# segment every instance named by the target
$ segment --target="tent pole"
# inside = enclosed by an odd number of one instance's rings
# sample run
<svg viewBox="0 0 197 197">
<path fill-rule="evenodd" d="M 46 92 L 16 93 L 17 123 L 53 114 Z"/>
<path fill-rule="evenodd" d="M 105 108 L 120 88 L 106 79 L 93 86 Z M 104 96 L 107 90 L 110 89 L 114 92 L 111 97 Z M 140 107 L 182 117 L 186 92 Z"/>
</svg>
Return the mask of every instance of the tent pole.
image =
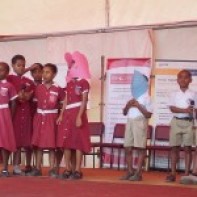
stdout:
<svg viewBox="0 0 197 197">
<path fill-rule="evenodd" d="M 110 4 L 109 0 L 105 0 L 105 22 L 106 28 L 109 28 L 110 26 Z"/>
<path fill-rule="evenodd" d="M 100 121 L 103 122 L 104 120 L 103 121 L 104 107 L 104 89 L 105 73 L 105 56 L 101 56 L 101 78 L 100 76 L 101 84 L 101 90 L 100 105 Z"/>
<path fill-rule="evenodd" d="M 156 60 L 155 55 L 155 38 L 154 31 L 153 29 L 149 29 L 148 31 L 150 40 L 151 42 L 151 67 L 150 78 L 150 94 L 153 95 L 154 95 L 154 91 L 153 93 L 154 88 L 151 88 L 153 85 L 154 87 L 155 77 L 155 58 Z"/>
</svg>

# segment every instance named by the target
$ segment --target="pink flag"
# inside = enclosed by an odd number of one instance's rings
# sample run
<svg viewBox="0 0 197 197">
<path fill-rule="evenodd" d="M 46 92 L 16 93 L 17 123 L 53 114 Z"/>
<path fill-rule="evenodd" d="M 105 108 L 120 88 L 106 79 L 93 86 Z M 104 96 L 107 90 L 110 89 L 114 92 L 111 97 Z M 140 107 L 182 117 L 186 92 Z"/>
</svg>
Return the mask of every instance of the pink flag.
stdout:
<svg viewBox="0 0 197 197">
<path fill-rule="evenodd" d="M 86 56 L 77 51 L 71 55 L 70 53 L 66 53 L 64 57 L 68 65 L 68 70 L 66 80 L 67 82 L 71 80 L 73 78 L 90 79 L 91 77 L 90 75 L 88 62 Z"/>
<path fill-rule="evenodd" d="M 70 68 L 73 62 L 71 53 L 67 52 L 69 53 L 65 53 L 64 58 L 66 61 L 68 65 L 68 68 Z"/>
</svg>

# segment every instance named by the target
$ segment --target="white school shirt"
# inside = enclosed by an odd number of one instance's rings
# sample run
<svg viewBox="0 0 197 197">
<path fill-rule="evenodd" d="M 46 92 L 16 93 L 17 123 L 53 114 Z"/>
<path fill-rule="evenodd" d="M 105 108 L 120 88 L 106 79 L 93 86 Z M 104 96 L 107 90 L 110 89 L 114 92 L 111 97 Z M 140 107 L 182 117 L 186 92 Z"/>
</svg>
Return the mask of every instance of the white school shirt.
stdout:
<svg viewBox="0 0 197 197">
<path fill-rule="evenodd" d="M 147 91 L 146 93 L 141 96 L 137 99 L 136 99 L 139 103 L 141 105 L 149 112 L 152 113 L 153 111 L 152 103 L 149 95 Z M 130 118 L 134 119 L 135 118 L 140 117 L 144 117 L 143 113 L 137 108 L 135 107 L 131 107 L 128 112 L 127 117 Z"/>
<path fill-rule="evenodd" d="M 169 101 L 169 107 L 172 106 L 179 108 L 188 108 L 190 105 L 192 99 L 194 102 L 194 107 L 197 108 L 197 93 L 193 91 L 188 89 L 184 92 L 180 89 L 177 91 L 175 91 L 171 93 Z M 173 113 L 174 115 L 174 117 L 181 118 L 185 118 L 189 117 L 189 114 L 185 113 Z"/>
</svg>

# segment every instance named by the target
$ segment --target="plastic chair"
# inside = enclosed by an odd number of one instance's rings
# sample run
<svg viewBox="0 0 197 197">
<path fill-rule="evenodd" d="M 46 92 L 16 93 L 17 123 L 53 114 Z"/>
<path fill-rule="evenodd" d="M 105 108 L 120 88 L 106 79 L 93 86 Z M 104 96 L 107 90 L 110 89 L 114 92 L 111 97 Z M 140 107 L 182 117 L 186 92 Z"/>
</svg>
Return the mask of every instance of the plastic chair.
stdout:
<svg viewBox="0 0 197 197">
<path fill-rule="evenodd" d="M 95 156 L 100 157 L 100 167 L 102 167 L 102 149 L 103 135 L 105 127 L 103 122 L 89 122 L 89 127 L 91 139 L 91 144 L 92 150 L 91 152 L 84 155 L 84 166 L 86 163 L 86 155 L 92 155 L 93 157 L 93 168 L 95 168 Z M 92 138 L 96 138 L 94 137 L 98 138 L 98 142 L 94 142 L 93 143 Z"/>
<path fill-rule="evenodd" d="M 114 129 L 113 138 L 111 146 L 112 150 L 111 153 L 111 157 L 110 168 L 112 168 L 114 159 L 114 148 L 117 149 L 118 149 L 118 171 L 120 168 L 120 158 L 121 150 L 124 148 L 123 143 L 119 143 L 115 142 L 117 138 L 118 139 L 124 139 L 125 129 L 125 124 L 124 124 L 119 123 L 115 125 Z"/>
<path fill-rule="evenodd" d="M 119 143 L 115 142 L 117 138 L 118 139 L 124 139 L 125 129 L 125 124 L 119 123 L 117 123 L 114 128 L 113 139 L 112 138 L 112 143 L 105 143 L 104 142 L 103 147 L 110 148 L 111 148 L 110 166 L 111 169 L 113 167 L 114 159 L 114 149 L 118 149 L 118 171 L 120 168 L 120 158 L 121 150 L 124 149 L 123 141 L 122 143 Z M 148 125 L 147 136 L 147 144 L 152 138 L 152 131 L 153 129 L 151 125 Z M 149 152 L 147 152 L 147 158 L 149 158 Z M 133 149 L 138 149 L 134 147 L 133 147 Z M 147 166 L 149 165 L 147 162 Z M 148 161 L 149 163 L 149 160 Z"/>
<path fill-rule="evenodd" d="M 154 144 L 149 146 L 148 149 L 154 153 L 153 156 L 153 168 L 155 168 L 155 155 L 156 151 L 167 151 L 168 153 L 168 170 L 169 168 L 169 156 L 171 148 L 169 145 L 157 145 L 158 142 L 169 142 L 169 140 L 170 126 L 168 125 L 157 125 L 155 128 L 155 135 Z"/>
<path fill-rule="evenodd" d="M 146 151 L 146 160 L 145 167 L 146 171 L 148 171 L 150 167 L 150 164 L 151 152 L 148 147 L 152 146 L 151 145 L 152 140 L 153 128 L 151 125 L 148 125 L 147 132 L 147 136 Z"/>
</svg>

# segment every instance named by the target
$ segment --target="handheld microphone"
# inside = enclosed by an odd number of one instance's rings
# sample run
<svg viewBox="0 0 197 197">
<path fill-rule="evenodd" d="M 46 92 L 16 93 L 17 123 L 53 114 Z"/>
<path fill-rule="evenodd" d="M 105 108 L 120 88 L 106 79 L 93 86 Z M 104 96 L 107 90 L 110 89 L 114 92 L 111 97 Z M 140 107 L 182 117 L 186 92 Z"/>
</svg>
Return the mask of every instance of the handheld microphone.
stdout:
<svg viewBox="0 0 197 197">
<path fill-rule="evenodd" d="M 192 112 L 191 117 L 193 120 L 194 116 L 194 109 L 195 101 L 194 100 L 190 100 L 190 107 L 192 108 Z"/>
<path fill-rule="evenodd" d="M 190 106 L 194 107 L 195 103 L 195 101 L 194 100 L 190 100 Z"/>
<path fill-rule="evenodd" d="M 192 113 L 191 118 L 193 119 L 193 123 L 195 127 L 196 125 L 196 116 L 195 105 L 195 101 L 194 100 L 190 100 L 190 105 L 192 108 Z"/>
</svg>

